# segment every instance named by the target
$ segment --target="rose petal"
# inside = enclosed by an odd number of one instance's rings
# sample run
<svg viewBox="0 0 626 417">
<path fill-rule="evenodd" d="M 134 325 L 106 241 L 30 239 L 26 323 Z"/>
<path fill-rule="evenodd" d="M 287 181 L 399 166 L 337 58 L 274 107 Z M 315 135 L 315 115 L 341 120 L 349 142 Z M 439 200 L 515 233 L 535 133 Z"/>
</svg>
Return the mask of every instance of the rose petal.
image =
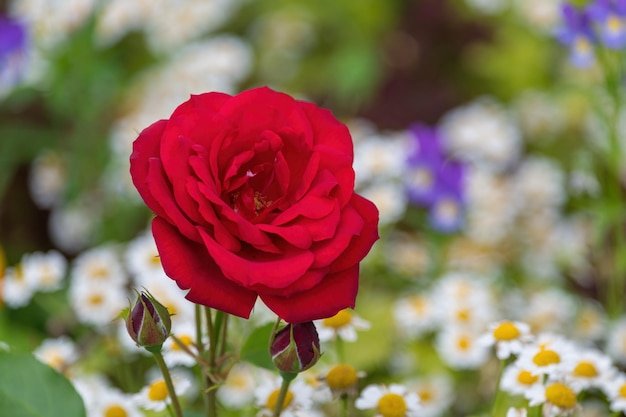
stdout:
<svg viewBox="0 0 626 417">
<path fill-rule="evenodd" d="M 341 257 L 345 257 L 352 261 L 352 265 L 362 259 L 355 259 L 351 252 L 346 252 L 346 250 L 353 240 L 352 238 L 360 233 L 364 225 L 364 220 L 356 210 L 348 205 L 341 213 L 341 219 L 335 232 L 333 237 L 315 245 L 312 251 L 315 255 L 315 261 L 312 268 L 318 268 L 330 265 L 334 261 Z"/>
<path fill-rule="evenodd" d="M 186 297 L 190 301 L 221 310 L 244 318 L 248 318 L 256 300 L 257 294 L 242 287 L 225 278 L 211 257 L 203 246 L 183 238 L 176 229 L 158 217 L 153 220 L 152 229 L 157 247 L 165 273 L 171 278 L 175 280 L 181 289 L 191 289 Z"/>
<path fill-rule="evenodd" d="M 342 309 L 354 307 L 358 288 L 359 265 L 354 265 L 350 268 L 328 275 L 316 286 L 306 291 L 284 297 L 259 294 L 264 303 L 281 318 L 290 323 L 299 323 L 333 316 Z"/>
<path fill-rule="evenodd" d="M 363 228 L 358 236 L 354 236 L 347 249 L 331 266 L 331 272 L 338 271 L 352 266 L 354 262 L 360 262 L 367 254 L 373 245 L 379 237 L 378 232 L 378 219 L 379 217 L 378 210 L 373 203 L 357 194 L 353 194 L 350 204 L 359 214 L 365 222 Z"/>
<path fill-rule="evenodd" d="M 206 248 L 225 276 L 247 288 L 260 284 L 273 288 L 285 288 L 307 272 L 315 257 L 310 252 L 288 248 L 289 250 L 279 255 L 265 255 L 257 251 L 239 252 L 243 255 L 249 255 L 249 257 L 241 256 L 227 250 L 221 246 L 203 229 L 198 229 L 199 233 L 203 240 Z"/>
<path fill-rule="evenodd" d="M 148 176 L 150 158 L 158 157 L 161 138 L 163 132 L 167 124 L 167 120 L 160 120 L 143 130 L 133 144 L 133 151 L 130 157 L 130 172 L 133 183 L 142 198 L 146 203 L 150 209 L 161 215 L 164 215 L 160 205 L 148 189 L 146 180 Z"/>
</svg>

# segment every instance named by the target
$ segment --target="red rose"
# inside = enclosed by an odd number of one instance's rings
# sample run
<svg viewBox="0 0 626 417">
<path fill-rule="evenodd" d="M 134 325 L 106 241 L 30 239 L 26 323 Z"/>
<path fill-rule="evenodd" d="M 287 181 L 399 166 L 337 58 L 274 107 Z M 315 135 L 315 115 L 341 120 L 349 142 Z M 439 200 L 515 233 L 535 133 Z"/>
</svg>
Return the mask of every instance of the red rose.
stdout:
<svg viewBox="0 0 626 417">
<path fill-rule="evenodd" d="M 187 297 L 190 301 L 248 318 L 258 295 L 278 316 L 289 322 L 296 323 L 332 316 L 342 309 L 354 306 L 358 285 L 359 264 L 378 237 L 378 211 L 371 202 L 354 193 L 353 146 L 349 130 L 326 110 L 267 88 L 257 88 L 234 96 L 218 93 L 194 95 L 174 111 L 169 120 L 161 120 L 142 131 L 134 143 L 130 170 L 134 184 L 147 205 L 156 213 L 152 228 L 164 270 L 182 289 L 189 289 Z"/>
</svg>

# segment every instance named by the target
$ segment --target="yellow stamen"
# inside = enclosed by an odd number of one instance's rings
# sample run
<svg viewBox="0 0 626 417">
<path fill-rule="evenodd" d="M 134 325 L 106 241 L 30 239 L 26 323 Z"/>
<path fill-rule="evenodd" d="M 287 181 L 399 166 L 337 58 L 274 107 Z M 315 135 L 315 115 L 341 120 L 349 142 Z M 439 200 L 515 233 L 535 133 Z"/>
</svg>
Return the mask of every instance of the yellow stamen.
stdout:
<svg viewBox="0 0 626 417">
<path fill-rule="evenodd" d="M 354 367 L 346 364 L 339 364 L 332 368 L 328 373 L 326 377 L 326 381 L 331 390 L 345 390 L 350 388 L 356 386 L 358 380 L 358 376 L 357 372 Z"/>
<path fill-rule="evenodd" d="M 619 390 L 619 394 L 621 398 L 626 398 L 626 384 L 622 384 L 624 385 L 621 385 Z"/>
<path fill-rule="evenodd" d="M 546 388 L 545 392 L 546 400 L 552 404 L 557 406 L 561 408 L 573 408 L 576 404 L 576 394 L 571 388 L 564 384 L 560 383 L 553 383 Z"/>
<path fill-rule="evenodd" d="M 493 334 L 494 338 L 498 341 L 508 341 L 513 340 L 518 338 L 520 334 L 519 330 L 515 324 L 511 322 L 502 322 L 493 330 Z"/>
<path fill-rule="evenodd" d="M 530 372 L 525 370 L 522 370 L 518 373 L 517 377 L 517 381 L 522 384 L 525 385 L 531 385 L 535 383 L 539 380 L 538 376 L 534 375 Z"/>
<path fill-rule="evenodd" d="M 277 404 L 280 390 L 276 389 L 269 395 L 266 403 L 266 407 L 270 410 L 275 410 Z M 288 390 L 283 401 L 281 409 L 286 409 L 293 400 L 294 394 L 289 390 Z"/>
<path fill-rule="evenodd" d="M 378 410 L 380 414 L 384 417 L 405 417 L 407 410 L 407 406 L 404 398 L 400 395 L 393 393 L 388 393 L 383 395 L 378 402 Z"/>
<path fill-rule="evenodd" d="M 125 410 L 125 409 L 120 406 L 116 405 L 115 405 L 108 407 L 104 412 L 104 417 L 127 417 L 128 415 Z"/>
<path fill-rule="evenodd" d="M 349 310 L 345 309 L 340 311 L 335 315 L 331 317 L 327 318 L 323 320 L 323 324 L 328 327 L 336 329 L 343 327 L 351 323 L 352 319 L 352 314 Z"/>
<path fill-rule="evenodd" d="M 178 336 L 177 334 L 177 338 L 184 346 L 188 347 L 192 345 L 193 344 L 193 340 L 191 336 L 184 334 L 186 335 L 182 335 Z M 176 351 L 182 351 L 183 349 L 178 343 L 176 340 L 172 345 L 172 349 Z"/>
<path fill-rule="evenodd" d="M 578 363 L 573 371 L 573 374 L 578 377 L 592 378 L 598 375 L 598 371 L 592 362 L 582 361 Z"/>
<path fill-rule="evenodd" d="M 152 401 L 165 401 L 168 396 L 167 386 L 163 380 L 159 380 L 151 384 L 148 391 L 148 398 Z"/>
<path fill-rule="evenodd" d="M 559 364 L 561 360 L 558 353 L 552 350 L 548 349 L 541 349 L 533 358 L 533 363 L 537 365 L 542 367 L 554 364 Z"/>
</svg>

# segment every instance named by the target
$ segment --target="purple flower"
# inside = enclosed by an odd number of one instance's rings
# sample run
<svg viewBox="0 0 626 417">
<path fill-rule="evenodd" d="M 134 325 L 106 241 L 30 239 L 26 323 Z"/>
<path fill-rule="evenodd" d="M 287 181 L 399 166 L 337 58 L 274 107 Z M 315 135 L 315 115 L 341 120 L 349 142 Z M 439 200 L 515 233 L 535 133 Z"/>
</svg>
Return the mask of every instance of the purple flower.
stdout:
<svg viewBox="0 0 626 417">
<path fill-rule="evenodd" d="M 597 26 L 600 40 L 607 48 L 614 49 L 620 49 L 626 46 L 626 0 L 597 0 L 588 6 L 587 12 L 593 22 Z"/>
<path fill-rule="evenodd" d="M 588 67 L 595 61 L 595 57 L 593 44 L 595 43 L 595 36 L 591 24 L 591 20 L 587 10 L 580 10 L 569 4 L 562 5 L 563 25 L 557 29 L 556 34 L 557 39 L 563 44 L 569 47 L 570 55 L 570 60 L 574 66 L 582 68 Z"/>
<path fill-rule="evenodd" d="M 458 230 L 463 224 L 464 210 L 463 184 L 465 168 L 462 164 L 447 157 L 443 150 L 441 136 L 437 128 L 430 128 L 422 124 L 416 124 L 410 127 L 416 145 L 407 158 L 407 172 L 405 183 L 409 199 L 412 203 L 429 209 L 429 223 L 436 230 L 448 233 Z"/>
<path fill-rule="evenodd" d="M 23 73 L 25 64 L 25 58 L 27 46 L 27 35 L 25 27 L 18 22 L 8 17 L 0 15 L 0 95 L 7 91 L 19 81 Z"/>
</svg>

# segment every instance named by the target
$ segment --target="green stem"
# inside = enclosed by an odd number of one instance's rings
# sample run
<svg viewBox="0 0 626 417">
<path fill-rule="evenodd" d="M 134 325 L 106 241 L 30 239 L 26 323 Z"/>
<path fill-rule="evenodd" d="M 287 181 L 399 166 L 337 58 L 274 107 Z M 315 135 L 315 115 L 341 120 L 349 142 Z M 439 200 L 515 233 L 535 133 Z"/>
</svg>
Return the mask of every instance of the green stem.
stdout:
<svg viewBox="0 0 626 417">
<path fill-rule="evenodd" d="M 282 382 L 277 400 L 273 412 L 272 417 L 279 417 L 282 411 L 285 399 L 289 390 L 290 383 L 298 375 L 294 373 L 294 374 L 285 373 L 281 372 Z"/>
<path fill-rule="evenodd" d="M 195 304 L 195 321 L 196 341 L 198 348 L 198 355 L 202 360 L 206 359 L 206 352 L 204 344 L 202 339 L 202 308 L 199 304 Z M 202 392 L 204 393 L 208 392 L 207 369 L 204 364 L 199 364 L 199 375 L 200 385 L 202 388 Z M 210 414 L 209 407 L 209 403 L 207 395 L 202 395 L 203 403 L 207 416 Z"/>
<path fill-rule="evenodd" d="M 503 373 L 504 369 L 506 366 L 506 360 L 499 360 L 499 367 L 498 378 L 496 384 L 496 392 L 492 407 L 492 416 L 497 416 L 498 411 L 501 405 L 503 394 L 502 396 L 502 391 L 500 388 L 500 383 Z"/>
<path fill-rule="evenodd" d="M 206 389 L 205 390 L 207 407 L 207 417 L 217 417 L 216 387 L 212 376 L 216 370 L 217 344 L 218 346 L 216 326 L 213 321 L 212 312 L 211 308 L 205 307 L 205 312 L 207 331 L 209 336 L 208 365 L 208 369 L 205 370 L 204 375 L 206 382 Z M 218 321 L 220 312 L 218 311 L 216 315 L 216 321 Z"/>
<path fill-rule="evenodd" d="M 171 377 L 170 373 L 164 360 L 161 352 L 153 352 L 153 354 L 158 366 L 159 367 L 164 378 L 165 383 L 170 397 L 172 402 L 173 409 L 176 417 L 183 417 L 183 413 L 178 400 Z"/>
</svg>

